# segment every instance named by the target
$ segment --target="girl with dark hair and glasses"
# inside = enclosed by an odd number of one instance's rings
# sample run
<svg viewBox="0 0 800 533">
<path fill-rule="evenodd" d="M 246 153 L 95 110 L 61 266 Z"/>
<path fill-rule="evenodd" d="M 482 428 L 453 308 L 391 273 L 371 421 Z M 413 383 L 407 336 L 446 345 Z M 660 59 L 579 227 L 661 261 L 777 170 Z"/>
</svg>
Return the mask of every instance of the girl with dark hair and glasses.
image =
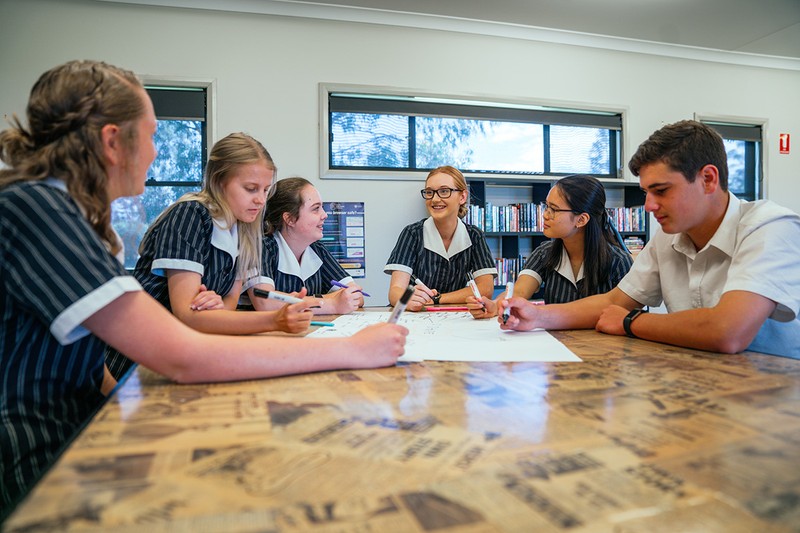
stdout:
<svg viewBox="0 0 800 533">
<path fill-rule="evenodd" d="M 442 166 L 431 171 L 426 178 L 425 188 L 420 191 L 430 216 L 407 226 L 403 229 L 383 271 L 391 275 L 389 299 L 391 305 L 395 305 L 411 282 L 416 289 L 407 306 L 407 310 L 418 311 L 428 305 L 458 303 L 464 303 L 473 292 L 467 283 L 473 277 L 481 294 L 488 297 L 493 293 L 494 279 L 497 275 L 495 263 L 481 231 L 474 226 L 465 224 L 461 219 L 466 215 L 469 195 L 466 181 L 462 173 L 452 166 Z"/>
<path fill-rule="evenodd" d="M 563 178 L 554 185 L 547 196 L 544 214 L 544 235 L 552 239 L 537 247 L 526 261 L 516 280 L 513 295 L 502 294 L 493 301 L 486 299 L 479 303 L 474 297 L 468 301 L 474 318 L 486 318 L 496 315 L 498 301 L 507 297 L 516 296 L 530 299 L 540 288 L 544 288 L 544 299 L 547 304 L 569 302 L 590 295 L 604 293 L 615 287 L 632 266 L 632 258 L 608 217 L 605 207 L 606 200 L 604 187 L 595 177 L 583 175 L 576 175 Z"/>
</svg>

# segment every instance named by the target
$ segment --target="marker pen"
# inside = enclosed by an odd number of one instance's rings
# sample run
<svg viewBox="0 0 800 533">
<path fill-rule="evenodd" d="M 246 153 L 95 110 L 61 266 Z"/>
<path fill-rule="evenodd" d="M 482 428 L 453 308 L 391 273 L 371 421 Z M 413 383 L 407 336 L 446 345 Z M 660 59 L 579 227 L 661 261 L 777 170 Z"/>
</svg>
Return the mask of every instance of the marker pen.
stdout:
<svg viewBox="0 0 800 533">
<path fill-rule="evenodd" d="M 412 274 L 410 274 L 410 280 L 414 287 L 415 286 L 420 286 L 426 293 L 432 297 L 433 297 L 433 291 L 424 284 L 420 279 L 416 277 Z"/>
<path fill-rule="evenodd" d="M 435 307 L 426 307 L 422 308 L 427 312 L 452 312 L 465 311 L 469 311 L 469 307 L 457 306 Z"/>
<path fill-rule="evenodd" d="M 510 299 L 513 295 L 514 287 L 514 282 L 510 280 L 507 284 L 506 293 L 506 300 Z M 510 307 L 506 307 L 503 312 L 502 316 L 503 324 L 507 324 L 506 323 L 510 315 Z"/>
<path fill-rule="evenodd" d="M 391 314 L 387 322 L 393 324 L 397 322 L 400 316 L 406 308 L 407 304 L 414 292 L 414 285 L 409 285 L 400 299 L 393 309 Z"/>
<path fill-rule="evenodd" d="M 303 302 L 303 300 L 299 298 L 283 293 L 275 291 L 266 291 L 261 289 L 255 288 L 253 290 L 254 295 L 259 297 L 277 300 L 286 303 L 290 304 L 294 304 Z M 311 306 L 308 308 L 319 308 L 322 306 Z"/>
<path fill-rule="evenodd" d="M 473 276 L 471 272 L 467 274 L 469 279 L 468 280 L 468 284 L 472 290 L 473 294 L 480 304 L 485 310 L 485 307 L 482 301 L 482 297 Z"/>
<path fill-rule="evenodd" d="M 347 289 L 349 286 L 335 280 L 331 280 L 331 284 L 338 287 Z M 365 296 L 369 297 L 370 295 L 362 290 L 358 289 L 360 290 L 355 291 L 361 293 Z"/>
<path fill-rule="evenodd" d="M 335 323 L 330 322 L 312 321 L 310 323 L 311 326 L 322 326 L 333 327 Z"/>
</svg>

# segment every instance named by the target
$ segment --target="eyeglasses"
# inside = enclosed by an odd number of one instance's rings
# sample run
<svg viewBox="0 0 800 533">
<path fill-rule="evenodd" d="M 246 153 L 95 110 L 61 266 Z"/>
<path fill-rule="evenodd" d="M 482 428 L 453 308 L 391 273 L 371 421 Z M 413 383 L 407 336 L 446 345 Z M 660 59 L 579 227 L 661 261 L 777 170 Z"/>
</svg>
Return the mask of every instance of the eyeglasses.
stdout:
<svg viewBox="0 0 800 533">
<path fill-rule="evenodd" d="M 577 210 L 571 209 L 561 209 L 553 208 L 550 204 L 545 204 L 545 208 L 542 214 L 548 218 L 554 218 L 557 212 L 571 212 L 576 214 L 580 214 L 582 212 Z"/>
<path fill-rule="evenodd" d="M 450 197 L 453 192 L 463 192 L 463 189 L 445 188 L 438 189 L 424 189 L 420 191 L 421 195 L 424 199 L 429 200 L 434 198 L 434 194 L 438 195 L 441 199 L 445 199 Z"/>
</svg>

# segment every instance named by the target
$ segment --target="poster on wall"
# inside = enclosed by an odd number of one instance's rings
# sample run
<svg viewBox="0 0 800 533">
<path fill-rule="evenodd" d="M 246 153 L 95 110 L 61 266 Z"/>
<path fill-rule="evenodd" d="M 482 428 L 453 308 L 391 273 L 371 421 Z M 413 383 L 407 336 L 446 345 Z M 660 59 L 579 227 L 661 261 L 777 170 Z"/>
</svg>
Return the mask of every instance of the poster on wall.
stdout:
<svg viewBox="0 0 800 533">
<path fill-rule="evenodd" d="M 323 202 L 323 206 L 328 215 L 324 223 L 322 243 L 348 274 L 354 278 L 365 278 L 365 247 L 364 202 Z"/>
</svg>

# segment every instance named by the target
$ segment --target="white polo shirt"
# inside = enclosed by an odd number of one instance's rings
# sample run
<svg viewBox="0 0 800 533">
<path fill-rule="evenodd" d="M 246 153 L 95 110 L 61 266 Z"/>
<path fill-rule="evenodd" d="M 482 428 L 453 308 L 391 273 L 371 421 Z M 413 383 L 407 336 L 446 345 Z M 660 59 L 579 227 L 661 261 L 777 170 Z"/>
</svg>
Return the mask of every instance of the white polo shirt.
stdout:
<svg viewBox="0 0 800 533">
<path fill-rule="evenodd" d="M 800 257 L 800 215 L 769 201 L 743 202 L 730 193 L 730 201 L 721 225 L 704 248 L 697 252 L 686 234 L 667 235 L 659 229 L 637 258 L 630 272 L 617 286 L 627 295 L 644 305 L 657 306 L 664 302 L 669 312 L 716 306 L 724 292 L 736 290 L 753 292 L 775 301 L 778 306 L 759 331 L 749 350 L 796 358 L 800 359 Z"/>
</svg>

